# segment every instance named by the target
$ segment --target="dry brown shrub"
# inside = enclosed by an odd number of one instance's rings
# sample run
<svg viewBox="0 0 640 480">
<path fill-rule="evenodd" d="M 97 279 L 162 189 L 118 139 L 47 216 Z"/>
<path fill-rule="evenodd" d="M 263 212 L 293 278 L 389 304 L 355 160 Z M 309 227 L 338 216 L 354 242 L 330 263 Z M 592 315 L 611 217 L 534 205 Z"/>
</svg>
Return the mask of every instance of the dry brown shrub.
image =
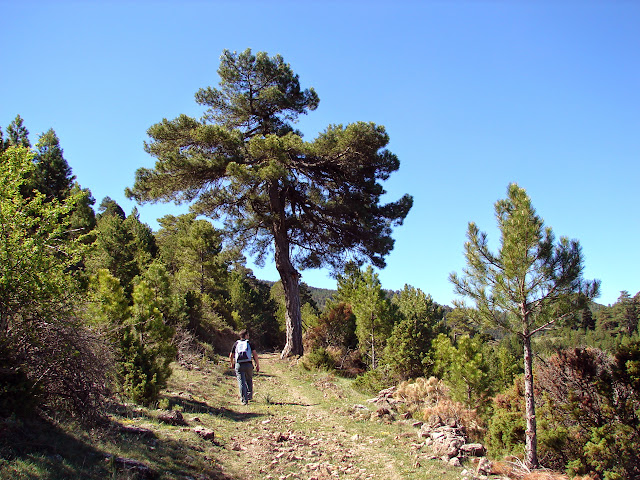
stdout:
<svg viewBox="0 0 640 480">
<path fill-rule="evenodd" d="M 536 470 L 526 474 L 522 477 L 522 480 L 568 480 L 569 477 L 567 475 L 556 472 L 541 470 Z"/>
<path fill-rule="evenodd" d="M 435 377 L 427 378 L 418 378 L 411 382 L 405 381 L 400 384 L 394 394 L 394 399 L 403 400 L 406 410 L 415 415 L 417 411 L 425 421 L 438 417 L 443 422 L 455 421 L 459 425 L 465 427 L 470 438 L 477 440 L 481 438 L 484 432 L 484 428 L 480 419 L 475 410 L 469 409 L 459 402 L 454 402 L 449 395 L 449 388 L 440 380 Z"/>
<path fill-rule="evenodd" d="M 407 381 L 403 381 L 398 387 L 394 395 L 395 398 L 403 401 L 409 407 L 413 406 L 424 407 L 432 407 L 436 406 L 445 399 L 449 399 L 449 389 L 443 382 L 435 377 L 431 377 L 427 379 L 420 377 L 411 382 Z"/>
<path fill-rule="evenodd" d="M 188 368 L 192 365 L 196 364 L 206 357 L 207 350 L 204 344 L 200 342 L 194 333 L 180 326 L 177 326 L 175 332 L 172 342 L 177 349 L 177 355 L 176 360 L 182 365 Z"/>
<path fill-rule="evenodd" d="M 544 469 L 531 471 L 526 468 L 521 460 L 513 457 L 514 461 L 496 461 L 492 462 L 491 474 L 496 475 L 513 480 L 568 480 L 569 478 L 566 474 Z M 598 480 L 589 476 L 583 477 L 573 477 L 573 480 Z"/>
</svg>

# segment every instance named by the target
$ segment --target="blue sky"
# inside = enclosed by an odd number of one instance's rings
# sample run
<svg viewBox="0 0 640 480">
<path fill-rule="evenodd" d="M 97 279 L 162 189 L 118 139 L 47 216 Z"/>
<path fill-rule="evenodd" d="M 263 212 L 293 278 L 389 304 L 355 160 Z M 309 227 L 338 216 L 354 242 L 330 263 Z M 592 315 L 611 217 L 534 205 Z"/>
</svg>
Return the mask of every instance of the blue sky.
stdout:
<svg viewBox="0 0 640 480">
<path fill-rule="evenodd" d="M 622 290 L 639 292 L 640 174 L 640 2 L 624 1 L 374 1 L 129 1 L 0 1 L 0 36 L 2 71 L 0 78 L 0 125 L 4 129 L 20 113 L 35 144 L 38 135 L 52 127 L 58 134 L 67 160 L 81 185 L 90 189 L 98 203 L 108 195 L 129 213 L 135 204 L 124 197 L 124 188 L 133 184 L 135 169 L 154 165 L 142 148 L 149 125 L 185 113 L 199 118 L 202 111 L 192 98 L 199 87 L 216 86 L 218 61 L 223 49 L 263 51 L 282 54 L 307 88 L 313 86 L 321 97 L 319 108 L 300 120 L 298 127 L 309 140 L 329 125 L 363 120 L 385 125 L 391 139 L 389 149 L 400 157 L 401 167 L 386 184 L 390 201 L 410 192 L 415 204 L 403 226 L 395 230 L 396 245 L 379 277 L 384 288 L 398 290 L 408 283 L 432 295 L 437 302 L 448 305 L 454 297 L 448 274 L 464 267 L 463 247 L 468 221 L 474 221 L 497 243 L 493 204 L 505 196 L 508 183 L 516 182 L 527 190 L 538 213 L 556 234 L 580 240 L 585 258 L 585 278 L 602 280 L 600 303 L 613 304 Z M 165 204 L 138 206 L 143 221 L 157 229 L 157 217 L 187 211 Z M 335 282 L 323 271 L 304 271 L 302 279 L 312 286 L 334 288 Z M 253 269 L 258 278 L 277 280 L 276 268 Z"/>
</svg>

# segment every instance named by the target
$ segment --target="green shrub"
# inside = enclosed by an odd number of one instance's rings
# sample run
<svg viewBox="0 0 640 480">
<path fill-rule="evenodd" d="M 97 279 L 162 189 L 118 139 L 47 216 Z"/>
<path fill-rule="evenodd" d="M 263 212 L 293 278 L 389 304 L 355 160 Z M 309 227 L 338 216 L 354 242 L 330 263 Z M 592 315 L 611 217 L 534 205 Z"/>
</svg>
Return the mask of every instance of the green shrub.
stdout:
<svg viewBox="0 0 640 480">
<path fill-rule="evenodd" d="M 490 418 L 485 442 L 490 453 L 495 457 L 510 455 L 520 456 L 524 453 L 525 430 L 526 430 L 524 412 L 524 384 L 522 376 L 516 379 L 511 387 L 502 393 L 495 396 L 493 402 L 493 416 Z"/>
<path fill-rule="evenodd" d="M 309 370 L 313 369 L 317 369 L 332 370 L 335 368 L 335 361 L 326 348 L 320 348 L 316 348 L 309 353 L 304 356 L 302 362 L 303 362 L 303 366 Z"/>
<path fill-rule="evenodd" d="M 375 369 L 370 370 L 359 376 L 354 380 L 353 387 L 360 392 L 368 394 L 376 394 L 396 383 L 389 369 L 383 365 Z"/>
<path fill-rule="evenodd" d="M 621 346 L 615 356 L 594 348 L 580 348 L 564 350 L 549 358 L 538 370 L 537 377 L 540 405 L 537 412 L 539 420 L 539 431 L 547 433 L 539 437 L 539 444 L 549 460 L 552 468 L 565 468 L 568 474 L 596 473 L 605 480 L 627 480 L 640 478 L 640 457 L 637 453 L 640 448 L 640 396 L 637 366 L 640 360 L 640 343 Z"/>
<path fill-rule="evenodd" d="M 526 429 L 525 420 L 523 414 L 518 412 L 503 412 L 496 412 L 489 422 L 489 427 L 486 440 L 487 446 L 492 455 L 496 457 L 512 455 L 521 456 L 524 452 L 525 431 Z"/>
</svg>

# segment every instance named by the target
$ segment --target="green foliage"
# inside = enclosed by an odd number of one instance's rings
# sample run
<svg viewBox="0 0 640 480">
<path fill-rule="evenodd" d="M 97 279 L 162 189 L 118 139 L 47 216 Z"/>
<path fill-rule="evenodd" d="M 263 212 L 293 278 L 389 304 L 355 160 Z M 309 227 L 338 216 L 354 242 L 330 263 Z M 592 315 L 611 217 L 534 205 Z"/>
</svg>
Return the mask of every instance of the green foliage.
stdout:
<svg viewBox="0 0 640 480">
<path fill-rule="evenodd" d="M 170 343 L 175 329 L 167 325 L 160 310 L 161 300 L 156 297 L 156 293 L 144 279 L 134 287 L 133 298 L 132 316 L 125 323 L 121 340 L 121 350 L 122 358 L 119 368 L 122 379 L 124 392 L 137 403 L 149 404 L 157 400 L 160 390 L 165 387 L 171 373 L 170 364 L 175 358 L 176 348 Z"/>
<path fill-rule="evenodd" d="M 273 286 L 271 290 L 266 284 L 259 281 L 245 268 L 236 268 L 231 272 L 229 280 L 229 302 L 235 322 L 236 329 L 247 328 L 251 333 L 252 340 L 260 349 L 272 349 L 283 345 L 284 334 L 283 325 L 278 323 L 277 312 L 277 304 L 272 296 Z"/>
<path fill-rule="evenodd" d="M 335 361 L 326 348 L 319 347 L 305 354 L 303 358 L 303 365 L 308 369 L 333 370 L 335 367 Z"/>
<path fill-rule="evenodd" d="M 221 232 L 214 227 L 209 221 L 202 219 L 197 219 L 195 214 L 175 216 L 168 215 L 158 219 L 161 227 L 156 236 L 162 259 L 174 279 L 175 291 L 183 294 L 190 291 L 206 294 L 217 297 L 224 288 L 224 284 L 227 280 L 227 267 L 229 262 L 225 257 L 222 248 Z"/>
<path fill-rule="evenodd" d="M 6 143 L 7 147 L 19 147 L 30 148 L 31 144 L 28 137 L 29 133 L 24 125 L 24 121 L 19 114 L 16 117 L 8 127 L 6 132 L 7 136 Z"/>
<path fill-rule="evenodd" d="M 386 342 L 390 335 L 396 318 L 391 303 L 382 289 L 378 274 L 374 273 L 373 269 L 370 265 L 365 271 L 356 273 L 353 291 L 349 295 L 348 301 L 351 305 L 356 318 L 356 334 L 358 338 L 359 349 L 372 369 L 376 369 L 383 352 Z M 346 296 L 340 289 L 340 276 L 339 279 L 339 295 Z"/>
<path fill-rule="evenodd" d="M 535 412 L 532 337 L 575 317 L 599 291 L 599 281 L 586 281 L 582 279 L 583 262 L 579 241 L 562 237 L 556 244 L 553 232 L 536 213 L 526 192 L 515 183 L 508 186 L 508 197 L 495 203 L 496 216 L 501 236 L 499 252 L 490 252 L 486 233 L 480 231 L 474 223 L 469 224 L 465 246 L 466 266 L 461 277 L 454 273 L 449 276 L 457 294 L 470 299 L 475 303 L 475 309 L 467 309 L 479 324 L 484 324 L 487 329 L 497 329 L 521 336 L 523 344 L 527 427 L 526 464 L 530 467 L 538 467 L 536 417 Z M 466 308 L 463 302 L 457 302 L 458 308 Z"/>
<path fill-rule="evenodd" d="M 0 358 L 2 366 L 0 391 L 3 397 L 0 402 L 6 408 L 33 405 L 87 418 L 94 415 L 104 399 L 104 377 L 108 362 L 98 339 L 85 329 L 75 316 L 74 307 L 79 290 L 76 266 L 80 263 L 85 248 L 83 244 L 68 235 L 69 215 L 84 194 L 70 195 L 61 202 L 56 199 L 46 200 L 42 193 L 36 192 L 26 198 L 22 192 L 24 185 L 32 179 L 35 167 L 30 154 L 26 148 L 9 148 L 0 155 Z"/>
<path fill-rule="evenodd" d="M 175 359 L 176 349 L 172 344 L 174 329 L 167 324 L 161 309 L 168 309 L 167 297 L 168 285 L 166 274 L 160 265 L 155 264 L 145 279 L 139 279 L 133 290 L 133 305 L 129 306 L 124 290 L 117 279 L 105 269 L 99 270 L 97 274 L 91 278 L 88 297 L 87 318 L 90 323 L 104 332 L 116 352 L 117 372 L 117 382 L 124 393 L 136 402 L 146 404 L 154 402 L 171 374 L 170 363 Z"/>
<path fill-rule="evenodd" d="M 41 135 L 36 145 L 36 153 L 35 157 L 36 171 L 36 189 L 45 195 L 48 199 L 55 198 L 61 201 L 69 195 L 74 184 L 75 177 L 63 154 L 59 139 L 53 129 L 51 129 Z"/>
<path fill-rule="evenodd" d="M 511 348 L 504 341 L 499 343 L 491 342 L 483 343 L 482 352 L 484 361 L 488 366 L 488 371 L 490 375 L 489 391 L 492 394 L 499 393 L 512 385 L 516 376 L 522 373 L 522 366 L 517 356 Z"/>
<path fill-rule="evenodd" d="M 85 319 L 88 325 L 95 327 L 105 332 L 105 334 L 113 340 L 119 338 L 120 330 L 126 320 L 130 315 L 130 308 L 124 290 L 121 285 L 119 280 L 111 274 L 108 270 L 103 268 L 98 270 L 96 274 L 91 276 L 87 293 L 87 306 L 85 315 Z"/>
<path fill-rule="evenodd" d="M 433 368 L 433 358 L 431 354 L 432 343 L 437 334 L 445 330 L 442 324 L 443 308 L 434 303 L 431 297 L 418 289 L 405 285 L 404 289 L 392 298 L 392 303 L 397 309 L 401 319 L 395 325 L 385 347 L 383 362 L 393 370 L 399 379 L 415 378 L 422 376 L 431 376 Z"/>
<path fill-rule="evenodd" d="M 395 380 L 391 371 L 383 365 L 375 369 L 371 369 L 360 375 L 353 381 L 353 386 L 356 390 L 369 395 L 373 395 L 395 384 Z"/>
<path fill-rule="evenodd" d="M 493 403 L 493 414 L 490 419 L 487 434 L 485 441 L 491 455 L 497 457 L 512 455 L 521 457 L 524 452 L 525 432 L 526 428 L 525 417 L 524 383 L 522 377 L 518 377 L 510 388 L 495 396 Z"/>
<path fill-rule="evenodd" d="M 469 224 L 465 248 L 467 264 L 462 277 L 452 272 L 450 279 L 459 295 L 470 298 L 476 303 L 476 310 L 466 310 L 480 322 L 492 328 L 498 328 L 521 335 L 532 336 L 567 318 L 584 307 L 586 300 L 598 295 L 599 281 L 587 282 L 582 279 L 582 255 L 579 242 L 562 237 L 556 245 L 552 229 L 544 227 L 543 220 L 537 215 L 525 190 L 512 183 L 508 190 L 508 198 L 497 202 L 495 208 L 501 235 L 501 247 L 497 255 L 489 251 L 487 235 L 479 230 L 473 222 Z"/>
<path fill-rule="evenodd" d="M 440 334 L 433 343 L 433 356 L 436 360 L 435 371 L 451 388 L 451 395 L 454 400 L 463 403 L 466 407 L 479 408 L 485 407 L 492 392 L 492 387 L 489 366 L 484 354 L 482 342 L 479 337 L 462 336 L 457 339 L 454 346 L 447 335 Z"/>
<path fill-rule="evenodd" d="M 623 348 L 614 356 L 593 348 L 565 350 L 551 357 L 540 370 L 538 384 L 545 402 L 540 409 L 541 421 L 547 430 L 559 432 L 563 435 L 551 436 L 551 440 L 542 438 L 544 448 L 548 457 L 556 462 L 553 466 L 560 468 L 565 464 L 568 471 L 575 473 L 587 473 L 591 471 L 609 479 L 635 479 L 640 475 L 640 461 L 637 452 L 640 447 L 640 395 L 637 366 L 640 361 L 640 342 Z"/>
<path fill-rule="evenodd" d="M 103 201 L 102 206 L 106 206 L 105 210 L 98 216 L 95 233 L 96 239 L 90 255 L 86 258 L 86 264 L 89 272 L 95 273 L 102 268 L 106 268 L 115 277 L 119 280 L 127 296 L 130 297 L 133 289 L 133 279 L 141 273 L 138 261 L 138 254 L 135 237 L 133 233 L 125 222 L 124 213 L 117 203 L 111 201 L 107 202 Z"/>
<path fill-rule="evenodd" d="M 143 272 L 147 269 L 153 260 L 157 256 L 158 248 L 152 230 L 147 224 L 143 224 L 140 220 L 138 211 L 135 207 L 131 213 L 124 221 L 124 225 L 131 234 L 133 238 L 133 246 L 135 254 L 135 260 L 138 272 Z"/>
</svg>

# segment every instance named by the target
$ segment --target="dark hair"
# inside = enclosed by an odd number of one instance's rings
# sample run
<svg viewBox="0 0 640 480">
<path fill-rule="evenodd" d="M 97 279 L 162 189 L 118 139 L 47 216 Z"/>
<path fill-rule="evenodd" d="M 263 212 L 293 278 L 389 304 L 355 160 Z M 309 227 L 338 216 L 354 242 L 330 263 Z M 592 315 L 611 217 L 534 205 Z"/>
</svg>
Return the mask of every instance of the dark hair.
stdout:
<svg viewBox="0 0 640 480">
<path fill-rule="evenodd" d="M 248 336 L 248 331 L 245 329 L 244 329 L 239 332 L 239 336 L 242 338 L 246 338 L 244 337 Z"/>
</svg>

